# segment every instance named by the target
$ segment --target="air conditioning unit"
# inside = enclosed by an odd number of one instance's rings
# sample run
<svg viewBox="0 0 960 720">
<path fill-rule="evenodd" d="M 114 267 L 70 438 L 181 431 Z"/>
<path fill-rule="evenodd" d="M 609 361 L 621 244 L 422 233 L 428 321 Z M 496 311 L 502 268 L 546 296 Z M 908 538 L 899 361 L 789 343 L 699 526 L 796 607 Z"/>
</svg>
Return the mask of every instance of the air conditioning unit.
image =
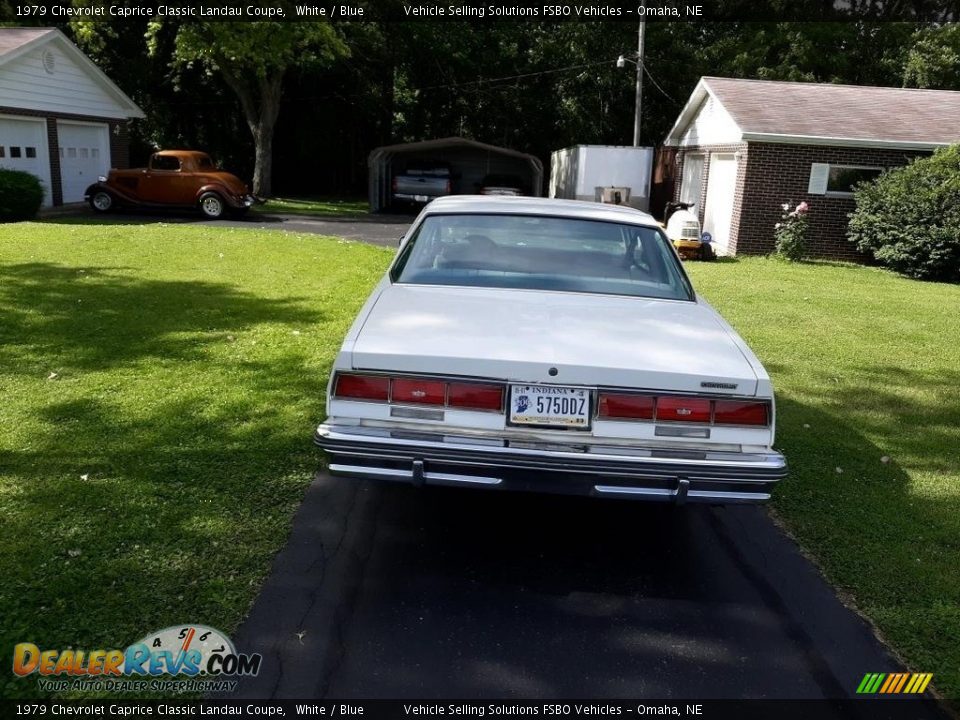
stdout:
<svg viewBox="0 0 960 720">
<path fill-rule="evenodd" d="M 631 187 L 621 187 L 612 186 L 597 188 L 600 203 L 624 205 L 629 203 Z"/>
</svg>

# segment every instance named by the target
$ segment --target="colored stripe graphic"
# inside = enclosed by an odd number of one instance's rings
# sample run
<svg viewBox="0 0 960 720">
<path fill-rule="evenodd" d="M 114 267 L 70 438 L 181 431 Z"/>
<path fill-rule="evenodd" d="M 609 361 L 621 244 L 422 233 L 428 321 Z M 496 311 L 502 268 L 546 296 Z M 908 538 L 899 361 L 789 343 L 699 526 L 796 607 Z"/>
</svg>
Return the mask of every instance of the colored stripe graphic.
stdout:
<svg viewBox="0 0 960 720">
<path fill-rule="evenodd" d="M 866 673 L 856 689 L 856 694 L 923 694 L 932 679 L 932 673 Z"/>
<path fill-rule="evenodd" d="M 892 691 L 892 692 L 896 693 L 900 693 L 903 687 L 907 681 L 909 677 L 909 673 L 902 673 L 900 680 Z"/>
<path fill-rule="evenodd" d="M 888 675 L 886 680 L 881 687 L 879 691 L 881 694 L 885 694 L 889 692 L 892 686 L 895 686 L 899 679 L 899 674 L 895 673 Z"/>
</svg>

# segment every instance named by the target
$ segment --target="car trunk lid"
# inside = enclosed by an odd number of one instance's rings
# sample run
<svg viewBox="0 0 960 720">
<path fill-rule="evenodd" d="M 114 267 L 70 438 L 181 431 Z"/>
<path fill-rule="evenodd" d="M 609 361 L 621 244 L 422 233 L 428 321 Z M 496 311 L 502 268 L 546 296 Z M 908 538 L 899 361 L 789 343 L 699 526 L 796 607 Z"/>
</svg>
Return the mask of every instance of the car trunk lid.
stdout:
<svg viewBox="0 0 960 720">
<path fill-rule="evenodd" d="M 492 378 L 520 382 L 636 388 L 685 392 L 755 395 L 758 377 L 731 334 L 709 307 L 696 302 L 572 293 L 461 287 L 456 288 L 394 284 L 385 289 L 369 314 L 351 350 L 354 369 Z"/>
</svg>

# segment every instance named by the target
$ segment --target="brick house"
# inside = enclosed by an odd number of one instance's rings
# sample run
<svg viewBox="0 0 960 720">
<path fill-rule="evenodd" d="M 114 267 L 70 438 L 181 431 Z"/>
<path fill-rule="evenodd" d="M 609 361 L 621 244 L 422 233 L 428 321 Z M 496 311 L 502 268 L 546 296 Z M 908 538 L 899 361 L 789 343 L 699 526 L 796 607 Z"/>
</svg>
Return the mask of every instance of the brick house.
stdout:
<svg viewBox="0 0 960 720">
<path fill-rule="evenodd" d="M 960 140 L 960 92 L 702 77 L 664 143 L 677 149 L 678 176 L 674 199 L 694 203 L 704 230 L 713 236 L 716 250 L 722 254 L 763 254 L 773 250 L 773 227 L 780 219 L 782 203 L 806 201 L 810 206 L 810 246 L 816 256 L 853 260 L 863 259 L 846 239 L 848 215 L 855 208 L 851 188 L 856 182 L 873 178 L 884 169 L 904 165 L 912 159 Z"/>
<path fill-rule="evenodd" d="M 28 171 L 40 178 L 45 190 L 44 206 L 82 202 L 85 188 L 111 167 L 128 167 L 128 119 L 145 117 L 141 109 L 126 95 L 82 52 L 58 30 L 53 28 L 0 28 L 0 167 Z"/>
</svg>

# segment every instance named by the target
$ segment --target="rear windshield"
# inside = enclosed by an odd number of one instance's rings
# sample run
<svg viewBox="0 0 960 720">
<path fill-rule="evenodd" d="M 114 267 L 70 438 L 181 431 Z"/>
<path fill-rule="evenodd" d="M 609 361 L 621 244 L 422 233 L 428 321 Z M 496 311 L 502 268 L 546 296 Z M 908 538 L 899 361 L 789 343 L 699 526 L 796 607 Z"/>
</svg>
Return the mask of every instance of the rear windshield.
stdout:
<svg viewBox="0 0 960 720">
<path fill-rule="evenodd" d="M 694 300 L 693 291 L 666 237 L 658 228 L 599 221 L 524 215 L 461 214 L 457 215 L 430 215 L 421 223 L 395 263 L 390 275 L 395 282 L 415 284 L 530 289 L 608 294 L 682 300 Z"/>
</svg>

